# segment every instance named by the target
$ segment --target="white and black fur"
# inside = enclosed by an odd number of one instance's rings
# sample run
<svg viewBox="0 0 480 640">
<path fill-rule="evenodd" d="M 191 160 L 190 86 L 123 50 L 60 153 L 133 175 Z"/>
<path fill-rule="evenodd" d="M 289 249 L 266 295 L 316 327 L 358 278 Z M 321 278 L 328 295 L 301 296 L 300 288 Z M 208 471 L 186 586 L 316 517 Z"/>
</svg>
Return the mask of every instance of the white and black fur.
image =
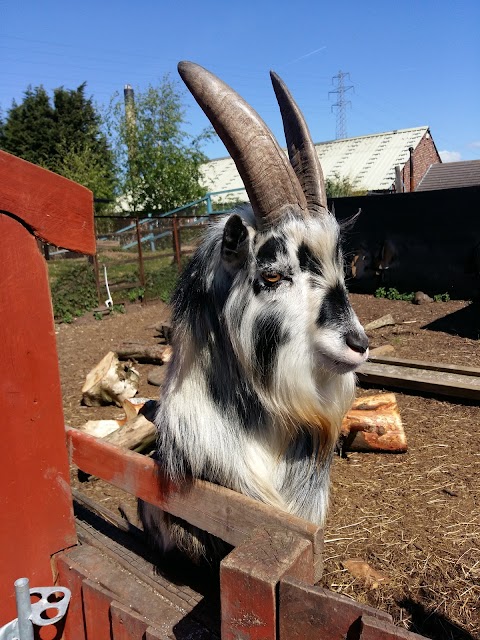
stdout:
<svg viewBox="0 0 480 640">
<path fill-rule="evenodd" d="M 173 355 L 155 420 L 158 432 L 157 458 L 168 476 L 180 483 L 189 476 L 217 483 L 315 523 L 322 524 L 327 514 L 330 466 L 342 419 L 353 401 L 355 388 L 354 369 L 368 357 L 368 340 L 348 300 L 345 286 L 339 225 L 332 214 L 299 216 L 297 205 L 283 206 L 281 218 L 265 226 L 251 207 L 242 209 L 212 226 L 182 276 L 173 298 Z M 166 551 L 177 545 L 195 559 L 216 553 L 201 532 L 143 502 L 139 509 L 144 526 L 160 549 Z"/>
</svg>

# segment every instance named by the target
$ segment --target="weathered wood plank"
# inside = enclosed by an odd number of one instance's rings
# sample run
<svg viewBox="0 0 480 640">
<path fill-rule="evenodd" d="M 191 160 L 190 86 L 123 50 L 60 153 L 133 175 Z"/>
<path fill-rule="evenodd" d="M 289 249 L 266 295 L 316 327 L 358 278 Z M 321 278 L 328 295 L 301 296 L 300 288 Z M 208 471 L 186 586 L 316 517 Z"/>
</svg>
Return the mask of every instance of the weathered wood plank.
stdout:
<svg viewBox="0 0 480 640">
<path fill-rule="evenodd" d="M 422 636 L 391 624 L 368 615 L 363 615 L 361 619 L 361 629 L 360 640 L 426 640 L 425 636 Z"/>
<path fill-rule="evenodd" d="M 258 529 L 247 541 L 230 553 L 222 562 L 220 575 L 222 622 L 221 634 L 222 640 L 236 640 L 240 638 L 248 638 L 252 640 L 268 640 L 277 638 L 278 592 L 278 582 L 287 575 L 311 584 L 313 581 L 311 545 L 297 535 L 281 529 Z"/>
<path fill-rule="evenodd" d="M 387 364 L 406 367 L 444 372 L 469 376 L 480 377 L 480 368 L 474 367 L 453 365 L 453 364 L 438 363 L 408 359 L 402 359 L 384 355 L 382 356 L 377 356 L 370 354 L 369 361 L 376 363 Z"/>
<path fill-rule="evenodd" d="M 315 579 L 321 576 L 321 556 L 323 540 L 322 528 L 295 516 L 285 513 L 231 490 L 203 481 L 186 482 L 183 486 L 177 486 L 166 477 L 159 466 L 149 458 L 111 445 L 75 429 L 66 428 L 71 461 L 83 471 L 96 476 L 134 495 L 171 513 L 235 546 L 239 545 L 259 527 L 278 526 L 286 528 L 312 543 L 314 555 Z"/>
<path fill-rule="evenodd" d="M 480 378 L 472 374 L 466 374 L 454 373 L 446 367 L 440 370 L 421 368 L 417 366 L 408 366 L 388 364 L 376 361 L 363 364 L 357 371 L 359 381 L 366 384 L 382 384 L 386 386 L 439 394 L 447 396 L 477 400 L 480 399 Z"/>
<path fill-rule="evenodd" d="M 76 564 L 67 557 L 65 552 L 61 552 L 53 558 L 57 576 L 56 579 L 56 585 L 66 587 L 71 590 L 71 599 L 68 607 L 63 633 L 63 640 L 87 640 L 86 636 L 84 612 L 83 608 L 82 585 L 85 576 Z"/>
<path fill-rule="evenodd" d="M 0 210 L 9 213 L 26 223 L 36 236 L 54 245 L 87 254 L 94 255 L 96 250 L 93 213 L 93 193 L 86 188 L 63 177 L 0 150 Z"/>
<path fill-rule="evenodd" d="M 123 604 L 115 601 L 111 603 L 110 610 L 112 630 L 112 637 L 116 640 L 143 640 L 147 629 L 148 625 L 144 617 L 139 615 Z"/>
<path fill-rule="evenodd" d="M 280 636 L 281 640 L 307 640 L 319 638 L 323 640 L 343 640 L 347 638 L 359 638 L 359 623 L 361 615 L 368 615 L 388 623 L 392 622 L 391 616 L 384 612 L 359 603 L 345 596 L 317 587 L 309 586 L 295 578 L 288 577 L 280 581 L 279 594 L 279 601 L 280 607 L 279 622 Z"/>
<path fill-rule="evenodd" d="M 0 529 L 0 602 L 0 627 L 16 616 L 13 582 L 20 576 L 27 575 L 32 585 L 52 584 L 50 556 L 76 542 L 69 479 L 68 463 L 63 436 L 64 422 L 53 318 L 45 263 L 33 235 L 18 220 L 0 213 L 0 253 L 2 264 L 0 272 L 0 295 L 5 304 L 0 322 L 0 358 L 6 372 L 0 379 L 0 405 L 2 413 L 2 444 L 0 454 L 0 483 L 4 489 L 0 497 L 1 524 Z M 4 185 L 0 184 L 0 200 Z"/>
<path fill-rule="evenodd" d="M 83 605 L 84 609 L 86 636 L 87 640 L 113 640 L 111 631 L 110 608 L 110 604 L 114 598 L 114 594 L 93 580 L 85 579 L 82 586 Z"/>
<path fill-rule="evenodd" d="M 144 617 L 147 626 L 151 626 L 162 631 L 166 637 L 172 633 L 172 629 L 185 618 L 185 610 L 175 606 L 172 602 L 120 565 L 112 558 L 108 557 L 100 551 L 88 544 L 83 544 L 64 553 L 67 561 L 71 560 L 82 572 L 85 576 L 83 583 L 83 596 L 86 625 L 86 639 L 91 640 L 105 640 L 110 637 L 107 630 L 111 629 L 111 617 L 110 606 L 114 601 L 130 607 L 133 612 Z"/>
</svg>

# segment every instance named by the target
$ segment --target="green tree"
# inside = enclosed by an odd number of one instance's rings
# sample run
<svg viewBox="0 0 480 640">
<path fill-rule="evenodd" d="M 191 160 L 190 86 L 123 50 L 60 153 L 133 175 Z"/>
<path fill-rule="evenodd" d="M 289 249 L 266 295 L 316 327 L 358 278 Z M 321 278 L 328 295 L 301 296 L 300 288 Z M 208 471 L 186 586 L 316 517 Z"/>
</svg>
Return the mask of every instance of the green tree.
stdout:
<svg viewBox="0 0 480 640">
<path fill-rule="evenodd" d="M 25 92 L 23 101 L 20 105 L 13 101 L 3 127 L 2 144 L 3 149 L 26 160 L 50 169 L 56 153 L 55 149 L 57 141 L 55 133 L 55 120 L 54 111 L 48 95 L 43 86 L 33 88 L 29 86 Z"/>
<path fill-rule="evenodd" d="M 89 188 L 97 199 L 114 200 L 116 179 L 113 155 L 106 136 L 102 129 L 102 122 L 101 117 L 93 105 L 92 99 L 85 96 L 86 82 L 73 91 L 61 87 L 54 90 L 54 108 L 56 124 L 56 156 L 52 167 L 56 172 Z M 95 204 L 97 213 L 109 212 L 113 205 Z"/>
<path fill-rule="evenodd" d="M 339 173 L 334 173 L 333 176 L 326 178 L 325 183 L 326 192 L 328 198 L 344 197 L 358 195 L 365 195 L 366 192 L 355 188 L 353 184 L 348 177 L 341 177 Z"/>
<path fill-rule="evenodd" d="M 28 88 L 20 105 L 14 101 L 0 130 L 0 147 L 18 156 L 56 172 L 83 185 L 92 190 L 96 198 L 109 199 L 113 200 L 115 192 L 115 172 L 112 154 L 105 134 L 102 130 L 101 118 L 94 106 L 91 98 L 85 96 L 85 82 L 76 89 L 71 90 L 61 87 L 54 90 L 53 103 L 43 87 Z"/>
<path fill-rule="evenodd" d="M 122 193 L 124 197 L 124 208 L 134 211 L 166 212 L 203 196 L 206 191 L 200 184 L 200 167 L 207 159 L 201 150 L 202 145 L 212 134 L 212 130 L 208 129 L 198 136 L 189 135 L 186 130 L 185 110 L 182 103 L 182 94 L 175 82 L 167 75 L 158 86 L 150 86 L 144 91 L 136 91 L 134 107 L 126 114 L 123 100 L 117 95 L 112 99 L 108 116 L 110 137 L 115 141 L 115 153 Z"/>
</svg>

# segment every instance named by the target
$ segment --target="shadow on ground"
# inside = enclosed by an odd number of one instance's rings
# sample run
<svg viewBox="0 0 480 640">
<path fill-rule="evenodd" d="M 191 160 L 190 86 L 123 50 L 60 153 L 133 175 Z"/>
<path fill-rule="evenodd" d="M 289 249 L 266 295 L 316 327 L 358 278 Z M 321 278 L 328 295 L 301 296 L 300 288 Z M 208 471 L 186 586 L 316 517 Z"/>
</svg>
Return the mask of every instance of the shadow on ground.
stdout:
<svg viewBox="0 0 480 640">
<path fill-rule="evenodd" d="M 429 611 L 421 604 L 410 598 L 407 598 L 398 602 L 399 606 L 409 613 L 411 617 L 411 624 L 410 631 L 423 635 L 434 640 L 476 640 L 478 639 L 467 631 L 456 625 L 443 615 L 434 611 Z"/>
<path fill-rule="evenodd" d="M 476 301 L 467 306 L 452 313 L 442 317 L 422 327 L 422 329 L 447 333 L 465 338 L 474 339 L 479 339 L 480 335 L 480 302 Z"/>
</svg>

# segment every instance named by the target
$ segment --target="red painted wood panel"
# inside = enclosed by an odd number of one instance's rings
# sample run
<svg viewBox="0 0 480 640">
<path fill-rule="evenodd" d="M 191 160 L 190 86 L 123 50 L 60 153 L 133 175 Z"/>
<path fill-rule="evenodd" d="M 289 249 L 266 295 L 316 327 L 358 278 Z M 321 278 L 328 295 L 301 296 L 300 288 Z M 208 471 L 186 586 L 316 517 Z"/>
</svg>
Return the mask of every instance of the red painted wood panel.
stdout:
<svg viewBox="0 0 480 640">
<path fill-rule="evenodd" d="M 0 414 L 2 418 L 2 444 L 0 450 L 0 563 L 1 569 L 0 592 L 0 625 L 15 617 L 13 582 L 20 577 L 28 577 L 32 586 L 52 585 L 53 578 L 50 559 L 53 554 L 76 543 L 69 479 L 68 459 L 65 444 L 62 403 L 53 320 L 45 262 L 38 249 L 35 237 L 15 219 L 0 213 L 0 255 L 3 263 L 0 272 L 0 357 L 3 372 L 0 378 Z"/>
<path fill-rule="evenodd" d="M 280 529 L 269 528 L 259 530 L 248 540 L 231 552 L 221 563 L 221 632 L 222 640 L 237 640 L 241 638 L 248 638 L 252 640 L 272 640 L 277 637 L 278 596 L 278 583 L 286 574 L 313 584 L 313 553 L 311 543 L 288 531 Z"/>
<path fill-rule="evenodd" d="M 54 560 L 57 573 L 56 584 L 60 586 L 66 587 L 71 590 L 71 598 L 65 619 L 65 623 L 63 640 L 86 640 L 85 620 L 83 608 L 82 583 L 86 576 L 79 566 L 71 560 L 65 552 L 61 552 L 55 556 Z"/>
<path fill-rule="evenodd" d="M 361 619 L 361 629 L 360 640 L 427 640 L 426 637 L 411 632 L 374 617 L 366 615 L 363 615 Z"/>
<path fill-rule="evenodd" d="M 88 640 L 113 640 L 110 609 L 110 605 L 114 598 L 114 594 L 105 589 L 98 584 L 90 580 L 84 580 L 82 589 L 83 595 L 83 600 L 86 628 L 86 635 Z"/>
<path fill-rule="evenodd" d="M 71 181 L 0 150 L 0 211 L 12 214 L 27 224 L 38 237 L 52 244 L 76 251 L 93 255 L 95 251 L 95 241 L 93 211 L 93 195 L 88 189 Z"/>
<path fill-rule="evenodd" d="M 279 594 L 280 610 L 279 618 L 280 640 L 310 640 L 318 637 L 324 640 L 345 640 L 345 638 L 356 640 L 360 637 L 362 615 L 371 616 L 391 625 L 392 617 L 387 613 L 359 603 L 347 597 L 322 588 L 308 585 L 294 577 L 288 577 L 280 582 Z"/>
<path fill-rule="evenodd" d="M 118 602 L 112 602 L 110 609 L 112 628 L 112 633 L 114 640 L 144 640 L 145 635 L 148 625 L 144 618 L 124 605 Z"/>
</svg>

